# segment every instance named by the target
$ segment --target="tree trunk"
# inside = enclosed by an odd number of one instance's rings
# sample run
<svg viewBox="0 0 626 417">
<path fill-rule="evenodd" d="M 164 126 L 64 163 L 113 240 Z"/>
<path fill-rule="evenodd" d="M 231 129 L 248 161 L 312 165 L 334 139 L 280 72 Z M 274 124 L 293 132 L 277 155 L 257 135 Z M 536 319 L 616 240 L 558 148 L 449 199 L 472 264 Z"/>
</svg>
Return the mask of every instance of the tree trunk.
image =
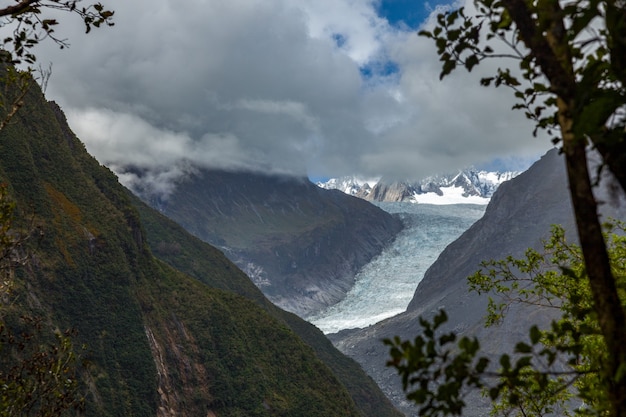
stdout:
<svg viewBox="0 0 626 417">
<path fill-rule="evenodd" d="M 572 55 L 563 20 L 564 13 L 558 0 L 552 0 L 542 3 L 542 11 L 548 20 L 538 21 L 531 11 L 527 2 L 523 0 L 503 0 L 503 4 L 516 24 L 519 34 L 550 83 L 550 89 L 557 96 L 558 120 L 562 137 L 570 191 L 580 242 L 598 321 L 607 350 L 607 363 L 603 364 L 603 378 L 610 403 L 611 417 L 626 417 L 626 319 L 617 291 L 600 223 L 587 164 L 585 136 L 576 137 L 572 129 L 576 107 L 577 88 Z M 624 189 L 624 180 L 621 156 L 612 152 L 619 150 L 615 147 L 608 149 L 599 149 L 611 171 L 617 171 L 618 180 Z M 625 23 L 621 21 L 614 29 L 624 30 Z"/>
<path fill-rule="evenodd" d="M 611 415 L 617 417 L 626 417 L 626 324 L 625 315 L 617 291 L 614 277 L 611 270 L 606 246 L 597 212 L 597 205 L 592 192 L 592 186 L 587 165 L 586 148 L 586 140 L 575 137 L 571 129 L 573 122 L 570 111 L 573 103 L 565 103 L 562 99 L 558 99 L 559 113 L 559 122 L 561 129 L 570 191 L 581 246 L 594 303 L 594 308 L 608 352 L 608 359 L 603 370 L 603 379 L 606 385 L 611 408 Z"/>
</svg>

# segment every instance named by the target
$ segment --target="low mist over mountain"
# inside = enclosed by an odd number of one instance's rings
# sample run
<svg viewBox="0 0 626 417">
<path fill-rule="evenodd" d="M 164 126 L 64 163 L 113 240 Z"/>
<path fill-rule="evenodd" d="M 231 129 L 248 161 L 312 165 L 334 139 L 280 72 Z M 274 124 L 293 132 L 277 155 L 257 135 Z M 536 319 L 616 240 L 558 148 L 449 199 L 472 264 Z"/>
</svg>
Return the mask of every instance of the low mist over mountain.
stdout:
<svg viewBox="0 0 626 417">
<path fill-rule="evenodd" d="M 465 203 L 486 204 L 500 184 L 517 176 L 519 172 L 513 171 L 493 172 L 481 171 L 470 168 L 449 174 L 430 176 L 420 180 L 388 181 L 383 178 L 379 180 L 364 180 L 353 177 L 345 177 L 316 183 L 320 187 L 326 189 L 337 189 L 351 195 L 370 201 L 426 203 L 431 204 L 456 204 Z"/>
<path fill-rule="evenodd" d="M 384 365 L 389 356 L 388 348 L 381 343 L 382 339 L 397 336 L 412 340 L 421 328 L 418 321 L 419 316 L 431 317 L 441 309 L 445 309 L 449 317 L 446 330 L 453 330 L 460 335 L 478 336 L 485 353 L 496 353 L 508 351 L 516 341 L 523 340 L 531 323 L 545 323 L 550 317 L 546 311 L 538 308 L 524 308 L 512 307 L 502 325 L 486 329 L 482 323 L 486 313 L 487 297 L 468 292 L 466 278 L 479 269 L 482 260 L 503 259 L 510 255 L 521 257 L 528 247 L 539 248 L 542 238 L 548 238 L 551 224 L 561 224 L 568 232 L 569 238 L 575 240 L 576 230 L 569 195 L 563 158 L 555 149 L 545 155 L 527 171 L 500 186 L 493 195 L 483 217 L 444 250 L 434 264 L 429 268 L 418 286 L 406 312 L 364 329 L 341 332 L 331 337 L 340 350 L 357 360 L 401 409 L 413 416 L 416 410 L 406 401 L 396 372 Z M 610 192 L 610 181 L 605 181 L 602 188 L 597 190 L 602 212 L 606 215 L 626 220 L 626 198 Z M 474 397 L 466 416 L 479 416 L 488 414 L 488 405 Z"/>
<path fill-rule="evenodd" d="M 167 200 L 152 200 L 151 204 L 201 239 L 218 247 L 250 277 L 269 299 L 279 306 L 302 316 L 306 316 L 339 301 L 353 285 L 356 272 L 382 250 L 403 227 L 399 220 L 373 205 L 335 190 L 323 190 L 306 179 L 283 176 L 272 176 L 252 173 L 209 170 L 200 170 L 176 187 Z"/>
<path fill-rule="evenodd" d="M 394 408 L 356 363 L 339 353 L 315 327 L 271 304 L 246 276 L 218 250 L 185 232 L 183 228 L 142 203 L 118 182 L 114 174 L 91 157 L 67 125 L 64 114 L 56 104 L 46 102 L 40 91 L 31 87 L 20 110 L 0 134 L 0 180 L 17 206 L 14 231 L 36 231 L 37 238 L 19 249 L 32 254 L 26 268 L 16 269 L 11 293 L 0 296 L 3 339 L 9 331 L 20 335 L 30 324 L 21 320 L 24 315 L 40 318 L 42 339 L 32 341 L 44 345 L 54 339 L 53 331 L 74 328 L 73 346 L 86 346 L 78 361 L 85 364 L 77 371 L 80 392 L 85 394 L 85 416 L 311 416 L 399 416 Z M 19 350 L 6 355 L 9 347 L 3 344 L 3 362 L 21 359 Z"/>
</svg>

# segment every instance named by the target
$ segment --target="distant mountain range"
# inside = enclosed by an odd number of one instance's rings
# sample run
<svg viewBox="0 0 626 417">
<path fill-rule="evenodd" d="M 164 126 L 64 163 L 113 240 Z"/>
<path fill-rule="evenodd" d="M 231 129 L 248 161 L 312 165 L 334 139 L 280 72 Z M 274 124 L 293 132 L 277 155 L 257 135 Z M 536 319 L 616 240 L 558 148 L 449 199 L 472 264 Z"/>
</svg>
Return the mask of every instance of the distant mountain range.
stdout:
<svg viewBox="0 0 626 417">
<path fill-rule="evenodd" d="M 325 182 L 317 182 L 318 186 L 325 189 L 336 189 L 348 194 L 370 201 L 427 203 L 428 204 L 454 204 L 459 203 L 486 204 L 500 184 L 517 176 L 519 172 L 514 171 L 496 172 L 483 171 L 469 168 L 452 173 L 431 176 L 418 180 L 388 181 L 384 178 L 377 180 L 369 180 L 352 177 L 333 178 Z"/>
</svg>

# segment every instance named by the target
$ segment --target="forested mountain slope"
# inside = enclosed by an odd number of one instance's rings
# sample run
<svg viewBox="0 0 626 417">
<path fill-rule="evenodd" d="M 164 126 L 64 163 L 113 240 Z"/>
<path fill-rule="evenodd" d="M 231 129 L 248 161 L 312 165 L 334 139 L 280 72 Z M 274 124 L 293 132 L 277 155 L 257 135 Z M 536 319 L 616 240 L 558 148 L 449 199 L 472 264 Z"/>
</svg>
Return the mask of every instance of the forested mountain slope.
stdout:
<svg viewBox="0 0 626 417">
<path fill-rule="evenodd" d="M 0 181 L 5 184 L 16 203 L 20 228 L 41 231 L 41 238 L 31 240 L 29 265 L 16 271 L 16 283 L 9 308 L 1 310 L 9 326 L 17 326 L 17 316 L 27 313 L 43 318 L 44 330 L 75 328 L 74 346 L 85 345 L 85 365 L 81 370 L 81 388 L 86 394 L 86 416 L 151 416 L 196 415 L 239 416 L 243 415 L 322 416 L 394 415 L 395 411 L 385 402 L 378 409 L 369 405 L 355 405 L 355 399 L 369 389 L 375 395 L 376 389 L 366 377 L 362 386 L 352 362 L 334 353 L 327 354 L 336 360 L 334 373 L 292 328 L 302 327 L 301 333 L 312 332 L 302 322 L 271 309 L 264 298 L 235 266 L 209 245 L 197 245 L 188 259 L 176 258 L 189 275 L 156 258 L 147 244 L 155 238 L 151 231 L 147 235 L 129 192 L 120 185 L 113 174 L 88 155 L 80 141 L 71 132 L 59 107 L 46 101 L 35 88 L 27 96 L 24 105 L 0 135 Z M 155 251 L 172 264 L 178 246 L 158 245 L 164 241 L 154 241 Z M 185 248 L 192 237 L 177 230 L 176 243 Z M 353 383 L 352 397 L 338 378 Z M 149 230 L 173 226 L 161 219 L 162 226 L 151 226 Z M 151 216 L 148 208 L 142 208 L 145 219 Z M 336 365 L 343 360 L 350 366 Z"/>
<path fill-rule="evenodd" d="M 356 273 L 388 244 L 402 228 L 400 221 L 377 207 L 362 200 L 334 190 L 322 190 L 306 179 L 246 172 L 230 172 L 204 169 L 196 172 L 181 182 L 166 200 L 150 200 L 152 205 L 203 240 L 221 248 L 228 257 L 245 271 L 270 300 L 281 307 L 305 317 L 341 300 L 353 285 Z"/>
<path fill-rule="evenodd" d="M 182 227 L 149 207 L 136 197 L 132 196 L 134 204 L 139 212 L 146 231 L 146 237 L 154 255 L 181 271 L 185 272 L 211 287 L 222 289 L 241 295 L 253 301 L 264 309 L 273 317 L 285 323 L 309 345 L 313 348 L 319 358 L 332 369 L 337 377 L 347 389 L 361 411 L 368 416 L 391 416 L 398 415 L 377 385 L 363 370 L 358 363 L 339 352 L 319 329 L 292 313 L 284 311 L 270 302 L 242 271 L 237 268 L 216 249 L 199 239 L 189 235 Z"/>
</svg>

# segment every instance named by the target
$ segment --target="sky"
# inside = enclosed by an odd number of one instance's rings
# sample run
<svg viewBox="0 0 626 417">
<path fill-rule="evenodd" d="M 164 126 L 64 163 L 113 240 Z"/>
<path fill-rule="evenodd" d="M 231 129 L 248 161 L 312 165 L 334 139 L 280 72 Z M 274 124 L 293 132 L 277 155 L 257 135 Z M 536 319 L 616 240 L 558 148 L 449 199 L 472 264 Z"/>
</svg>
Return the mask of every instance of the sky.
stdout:
<svg viewBox="0 0 626 417">
<path fill-rule="evenodd" d="M 471 73 L 459 70 L 440 82 L 440 67 L 433 42 L 417 35 L 418 29 L 431 27 L 435 15 L 450 4 L 402 0 L 104 0 L 105 5 L 115 11 L 115 26 L 86 34 L 79 19 L 63 16 L 56 35 L 68 39 L 70 47 L 62 50 L 51 43 L 44 43 L 36 50 L 40 64 L 53 64 L 45 95 L 63 108 L 72 129 L 96 158 L 116 172 L 123 183 L 131 188 L 141 186 L 164 195 L 198 167 L 248 170 L 320 177 L 344 176 L 416 178 L 470 166 L 523 167 L 551 147 L 548 139 L 532 137 L 532 126 L 521 112 L 510 111 L 514 102 L 510 90 L 480 87 L 478 79 L 496 64 L 482 65 Z"/>
</svg>

